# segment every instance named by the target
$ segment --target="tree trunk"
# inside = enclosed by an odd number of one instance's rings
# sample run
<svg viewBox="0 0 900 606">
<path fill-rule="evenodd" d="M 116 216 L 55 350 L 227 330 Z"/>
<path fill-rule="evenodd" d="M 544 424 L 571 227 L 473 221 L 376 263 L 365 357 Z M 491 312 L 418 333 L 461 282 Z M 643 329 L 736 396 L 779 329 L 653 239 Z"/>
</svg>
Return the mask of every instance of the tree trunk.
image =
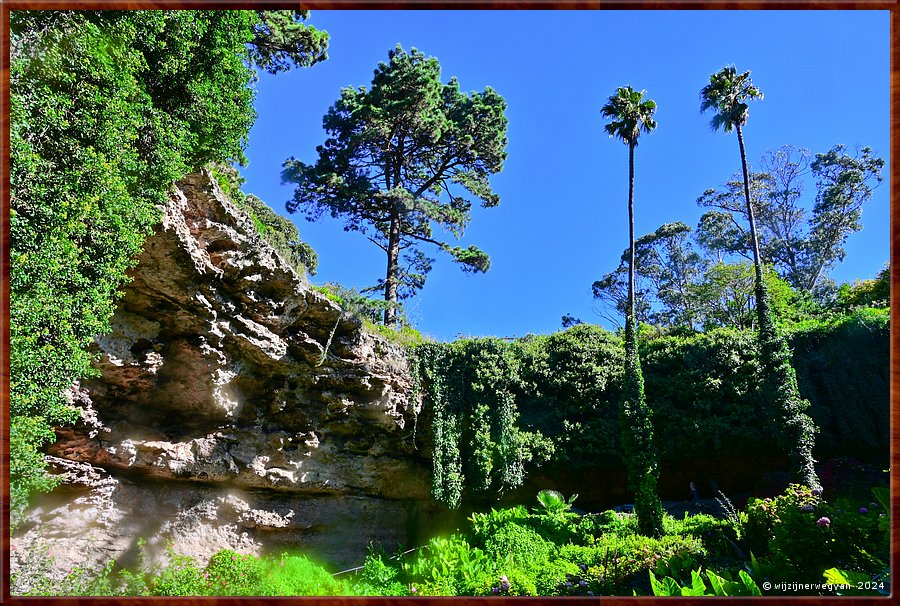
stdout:
<svg viewBox="0 0 900 606">
<path fill-rule="evenodd" d="M 736 128 L 740 151 L 743 177 L 743 184 L 749 224 L 750 228 L 751 245 L 753 256 L 756 275 L 758 281 L 762 281 L 762 269 L 758 242 L 755 215 L 751 201 L 749 185 L 749 175 L 747 166 L 744 142 L 741 128 L 738 124 Z"/>
<path fill-rule="evenodd" d="M 744 185 L 756 275 L 756 307 L 758 318 L 758 333 L 762 378 L 762 391 L 764 406 L 768 406 L 770 410 L 762 410 L 763 414 L 772 415 L 775 422 L 771 429 L 780 434 L 785 443 L 797 481 L 811 488 L 821 488 L 820 483 L 815 471 L 812 454 L 816 429 L 811 419 L 803 412 L 809 405 L 808 401 L 801 399 L 794 369 L 791 363 L 791 353 L 784 338 L 777 332 L 769 306 L 767 290 L 764 283 L 756 230 L 755 218 L 750 198 L 746 156 L 741 128 L 738 124 L 736 128 L 740 148 Z"/>
<path fill-rule="evenodd" d="M 635 322 L 635 290 L 634 286 L 635 276 L 635 259 L 634 216 L 634 142 L 629 145 L 629 191 L 628 206 L 629 228 L 629 264 L 628 293 L 626 327 L 630 318 L 633 325 Z"/>
<path fill-rule="evenodd" d="M 387 269 L 386 273 L 384 297 L 389 306 L 384 309 L 384 326 L 392 326 L 396 324 L 396 310 L 399 268 L 400 236 L 400 211 L 396 208 L 392 211 L 387 252 Z"/>
<path fill-rule="evenodd" d="M 770 338 L 769 331 L 774 332 L 774 325 L 770 316 L 768 294 L 763 281 L 763 270 L 758 241 L 755 215 L 750 195 L 749 182 L 749 176 L 746 159 L 746 155 L 741 126 L 736 124 L 736 128 L 740 151 L 743 177 L 743 184 L 749 225 L 750 229 L 751 247 L 753 255 L 755 274 L 755 285 L 757 320 L 760 332 L 764 334 L 764 338 Z"/>
</svg>

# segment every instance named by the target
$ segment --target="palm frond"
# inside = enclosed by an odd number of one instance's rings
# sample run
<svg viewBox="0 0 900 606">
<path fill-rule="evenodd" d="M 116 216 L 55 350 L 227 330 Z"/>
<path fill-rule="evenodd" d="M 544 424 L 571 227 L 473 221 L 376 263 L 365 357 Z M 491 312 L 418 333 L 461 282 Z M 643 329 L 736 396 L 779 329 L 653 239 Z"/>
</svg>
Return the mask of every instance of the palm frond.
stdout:
<svg viewBox="0 0 900 606">
<path fill-rule="evenodd" d="M 644 100 L 645 90 L 637 91 L 630 86 L 618 88 L 615 94 L 609 97 L 607 102 L 601 109 L 601 116 L 610 120 L 604 127 L 605 133 L 618 138 L 628 145 L 636 145 L 641 132 L 649 133 L 656 128 L 657 124 L 652 117 L 657 107 L 655 101 L 648 99 Z"/>
<path fill-rule="evenodd" d="M 701 113 L 713 110 L 717 112 L 710 121 L 710 127 L 714 130 L 722 129 L 726 132 L 731 131 L 734 127 L 746 124 L 749 116 L 749 109 L 747 101 L 752 100 L 763 99 L 763 94 L 750 80 L 750 70 L 737 75 L 736 67 L 732 65 L 723 68 L 718 72 L 710 76 L 710 83 L 701 89 L 700 97 L 701 101 L 700 108 Z"/>
</svg>

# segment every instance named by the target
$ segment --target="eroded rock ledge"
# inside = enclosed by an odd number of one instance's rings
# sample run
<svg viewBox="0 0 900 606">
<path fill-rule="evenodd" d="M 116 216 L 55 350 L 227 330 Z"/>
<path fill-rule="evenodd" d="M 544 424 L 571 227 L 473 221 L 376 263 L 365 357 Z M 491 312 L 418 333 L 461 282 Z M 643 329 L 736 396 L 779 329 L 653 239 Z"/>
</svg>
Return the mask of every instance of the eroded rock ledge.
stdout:
<svg viewBox="0 0 900 606">
<path fill-rule="evenodd" d="M 427 482 L 417 465 L 411 469 L 417 408 L 410 398 L 411 387 L 404 353 L 392 344 L 361 329 L 359 322 L 311 287 L 259 237 L 250 219 L 227 199 L 205 172 L 183 179 L 167 207 L 158 233 L 149 239 L 113 320 L 113 333 L 98 339 L 100 378 L 85 383 L 72 397 L 85 410 L 83 424 L 62 431 L 50 454 L 111 469 L 124 468 L 166 478 L 228 482 L 236 486 L 318 492 L 348 492 L 390 498 L 427 498 Z"/>
<path fill-rule="evenodd" d="M 265 549 L 264 527 L 316 545 L 311 528 L 331 529 L 354 510 L 382 521 L 381 513 L 405 511 L 402 503 L 426 503 L 429 498 L 429 467 L 415 444 L 418 403 L 413 400 L 407 362 L 401 348 L 364 330 L 358 321 L 309 285 L 259 236 L 250 218 L 234 205 L 205 171 L 181 180 L 164 210 L 162 223 L 147 241 L 112 321 L 113 332 L 97 340 L 99 377 L 72 388 L 72 403 L 82 410 L 82 420 L 74 427 L 61 429 L 49 453 L 60 472 L 69 474 L 71 499 L 54 497 L 34 509 L 22 530 L 37 541 L 55 516 L 66 520 L 66 509 L 78 508 L 77 499 L 91 499 L 98 519 L 110 520 L 102 534 L 111 535 L 128 515 L 144 480 L 155 482 L 167 505 L 151 516 L 161 519 L 151 533 L 190 536 L 176 520 L 187 511 L 212 509 L 232 512 L 208 516 L 196 528 L 222 517 L 222 526 L 235 525 L 246 535 L 227 533 L 203 548 L 182 541 L 182 552 L 203 557 L 223 547 Z M 386 537 L 401 540 L 408 520 L 397 519 L 377 533 L 357 536 L 347 552 Z M 92 474 L 104 477 L 99 486 L 83 480 Z M 254 521 L 249 530 L 242 515 Z M 117 501 L 112 495 L 131 495 Z"/>
</svg>

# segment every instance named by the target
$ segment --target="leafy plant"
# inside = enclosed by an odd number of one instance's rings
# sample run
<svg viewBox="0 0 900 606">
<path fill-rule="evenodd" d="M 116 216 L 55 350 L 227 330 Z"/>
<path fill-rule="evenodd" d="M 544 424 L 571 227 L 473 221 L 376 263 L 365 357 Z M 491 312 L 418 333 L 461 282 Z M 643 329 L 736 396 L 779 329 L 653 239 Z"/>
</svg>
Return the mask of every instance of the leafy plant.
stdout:
<svg viewBox="0 0 900 606">
<path fill-rule="evenodd" d="M 888 562 L 889 546 L 886 540 L 887 526 L 880 522 L 881 518 L 864 507 L 854 510 L 833 507 L 822 499 L 818 490 L 792 484 L 784 494 L 773 499 L 757 500 L 748 504 L 747 541 L 752 550 L 758 554 L 764 554 L 773 580 L 788 580 L 803 578 L 820 578 L 825 570 L 836 565 L 873 574 L 883 569 Z"/>
<path fill-rule="evenodd" d="M 558 515 L 566 513 L 570 511 L 573 503 L 577 498 L 579 494 L 572 494 L 568 500 L 559 492 L 551 489 L 543 489 L 537 495 L 537 499 L 541 507 L 541 513 L 545 515 Z"/>
<path fill-rule="evenodd" d="M 710 570 L 702 571 L 692 570 L 691 575 L 691 581 L 689 585 L 682 585 L 672 577 L 657 578 L 651 570 L 649 574 L 653 595 L 658 596 L 762 596 L 761 592 L 755 581 L 743 570 L 739 571 L 735 579 L 729 572 L 718 574 Z"/>
</svg>

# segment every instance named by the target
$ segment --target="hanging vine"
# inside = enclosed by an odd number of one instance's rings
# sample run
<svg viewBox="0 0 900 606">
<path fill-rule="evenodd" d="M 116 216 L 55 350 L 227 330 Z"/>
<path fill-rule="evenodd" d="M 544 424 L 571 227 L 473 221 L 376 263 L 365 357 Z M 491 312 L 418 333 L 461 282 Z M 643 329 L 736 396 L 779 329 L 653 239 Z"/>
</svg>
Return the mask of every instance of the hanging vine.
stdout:
<svg viewBox="0 0 900 606">
<path fill-rule="evenodd" d="M 518 413 L 516 407 L 517 393 L 521 391 L 520 360 L 514 345 L 495 339 L 462 340 L 451 344 L 425 343 L 412 349 L 414 372 L 414 397 L 423 396 L 432 408 L 433 473 L 432 478 L 432 496 L 452 508 L 459 507 L 464 492 L 474 495 L 499 495 L 521 484 L 525 476 L 523 464 L 532 457 L 530 444 L 541 439 L 541 435 L 525 432 L 517 427 Z"/>
</svg>

